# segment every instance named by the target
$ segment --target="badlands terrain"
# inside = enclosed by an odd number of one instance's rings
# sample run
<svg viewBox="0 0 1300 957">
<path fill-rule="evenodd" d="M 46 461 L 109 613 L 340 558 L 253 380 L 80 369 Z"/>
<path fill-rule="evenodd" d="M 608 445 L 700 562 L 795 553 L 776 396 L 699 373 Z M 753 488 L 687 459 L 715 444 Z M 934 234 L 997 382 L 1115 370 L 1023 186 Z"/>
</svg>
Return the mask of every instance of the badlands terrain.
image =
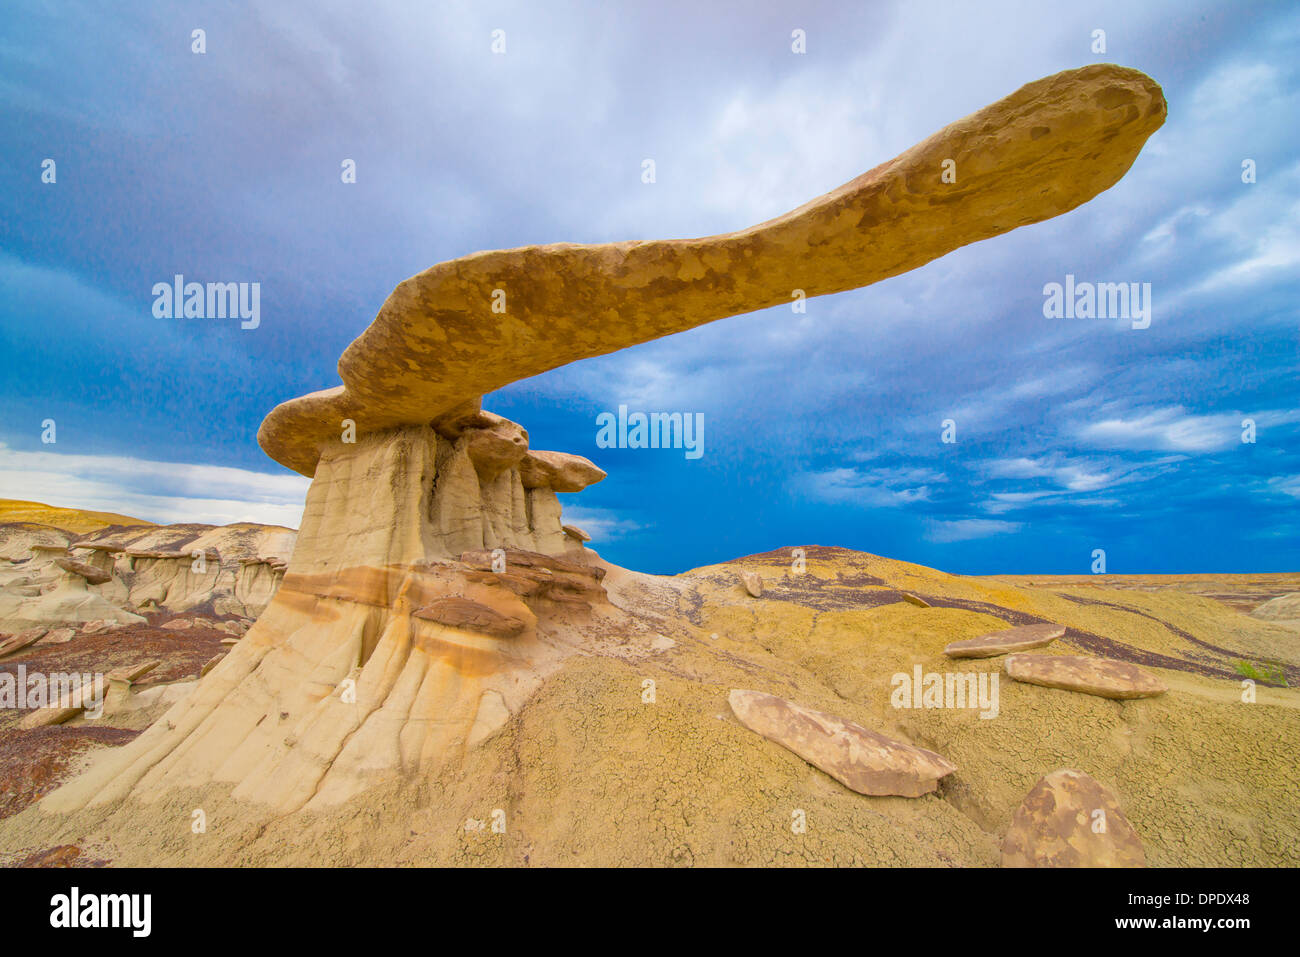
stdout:
<svg viewBox="0 0 1300 957">
<path fill-rule="evenodd" d="M 110 697 L 101 717 L 23 728 L 28 709 L 0 712 L 0 855 L 6 864 L 241 864 L 728 865 L 733 864 L 997 866 L 1014 855 L 1013 817 L 1039 780 L 1064 768 L 1084 772 L 1104 788 L 1137 838 L 1147 866 L 1300 866 L 1300 575 L 964 577 L 837 547 L 784 548 L 668 577 L 638 574 L 604 563 L 589 549 L 575 561 L 601 570 L 605 598 L 586 592 L 594 612 L 543 637 L 545 673 L 500 728 L 423 774 L 387 777 L 336 804 L 291 809 L 232 797 L 230 784 L 212 780 L 62 814 L 43 811 L 36 800 L 122 747 L 196 689 L 203 666 L 243 641 L 248 622 L 280 586 L 276 569 L 292 553 L 293 532 L 266 526 L 154 526 L 114 516 L 5 503 L 0 593 L 65 590 L 72 574 L 56 565 L 62 545 L 75 563 L 111 569 L 112 579 L 84 589 L 104 602 L 77 606 L 32 644 L 0 658 L 0 671 L 112 671 L 159 663 Z M 863 795 L 741 722 L 728 701 L 737 688 L 767 693 L 942 756 L 956 769 L 919 797 Z M 1019 682 L 1004 674 L 1005 657 L 949 659 L 945 646 L 1015 626 L 1045 622 L 1064 626 L 1064 635 L 1029 655 L 1083 655 L 1133 663 L 1168 687 L 1157 696 L 1125 700 Z M 975 708 L 894 708 L 892 677 L 922 671 L 1001 674 L 997 716 L 985 720 Z M 188 572 L 200 544 L 214 555 L 205 579 Z M 1253 701 L 1242 700 L 1247 668 L 1257 674 Z M 22 634 L 30 619 L 10 617 L 0 629 Z M 207 830 L 195 833 L 194 811 L 203 810 Z M 111 605 L 131 620 L 105 618 Z"/>
<path fill-rule="evenodd" d="M 745 230 L 696 239 L 534 246 L 469 254 L 402 281 L 338 362 L 339 385 L 280 403 L 262 421 L 257 441 L 272 460 L 311 478 L 300 529 L 151 525 L 123 517 L 13 502 L 0 534 L 0 697 L 55 671 L 107 675 L 107 690 L 89 706 L 64 692 L 2 709 L 0 859 L 14 864 L 270 864 L 1159 866 L 1300 864 L 1300 654 L 1296 575 L 1070 578 L 967 578 L 860 552 L 800 543 L 663 578 L 604 562 L 584 531 L 564 522 L 561 500 L 607 477 L 582 455 L 532 448 L 526 428 L 482 408 L 483 396 L 522 378 L 741 313 L 889 279 L 967 245 L 1070 212 L 1121 179 L 1167 115 L 1161 88 L 1141 72 L 1103 63 L 1038 79 L 798 209 Z"/>
</svg>

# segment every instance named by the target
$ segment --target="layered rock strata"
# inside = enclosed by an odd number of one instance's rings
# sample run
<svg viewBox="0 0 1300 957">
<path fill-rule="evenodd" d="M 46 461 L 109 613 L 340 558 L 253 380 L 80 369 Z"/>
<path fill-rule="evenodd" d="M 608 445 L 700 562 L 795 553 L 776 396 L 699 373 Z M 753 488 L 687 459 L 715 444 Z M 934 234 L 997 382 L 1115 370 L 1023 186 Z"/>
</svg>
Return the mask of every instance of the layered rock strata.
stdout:
<svg viewBox="0 0 1300 957">
<path fill-rule="evenodd" d="M 564 533 L 556 490 L 544 480 L 572 489 L 605 475 L 582 457 L 528 452 L 525 430 L 503 418 L 480 413 L 452 429 L 418 425 L 366 435 L 323 451 L 287 572 L 264 614 L 225 657 L 206 671 L 198 687 L 144 734 L 47 799 L 47 808 L 65 809 L 117 800 L 131 792 L 146 801 L 175 786 L 222 782 L 233 786 L 235 796 L 288 811 L 343 802 L 386 774 L 427 772 L 497 732 L 549 671 L 578 647 L 575 636 L 611 609 L 601 583 L 605 570 L 593 566 L 580 540 Z M 528 461 L 546 462 L 524 476 Z"/>
</svg>

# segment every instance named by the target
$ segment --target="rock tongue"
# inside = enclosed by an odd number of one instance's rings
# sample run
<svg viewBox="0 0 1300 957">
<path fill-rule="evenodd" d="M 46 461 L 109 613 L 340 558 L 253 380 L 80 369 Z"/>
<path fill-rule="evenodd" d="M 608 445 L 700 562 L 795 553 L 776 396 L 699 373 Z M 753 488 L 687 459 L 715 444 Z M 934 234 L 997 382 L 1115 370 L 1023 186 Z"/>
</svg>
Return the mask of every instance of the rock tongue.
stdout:
<svg viewBox="0 0 1300 957">
<path fill-rule="evenodd" d="M 111 574 L 96 567 L 68 558 L 55 558 L 55 564 L 66 571 L 81 577 L 89 584 L 96 585 L 103 584 L 111 580 Z"/>
<path fill-rule="evenodd" d="M 521 481 L 526 489 L 539 488 L 549 488 L 557 492 L 573 493 L 602 480 L 607 474 L 588 459 L 578 455 L 542 450 L 531 450 L 523 458 L 520 464 Z"/>
<path fill-rule="evenodd" d="M 858 793 L 876 796 L 890 795 L 918 797 L 935 790 L 939 779 L 956 770 L 955 766 L 936 753 L 895 740 L 828 713 L 812 710 L 762 692 L 734 689 L 729 694 L 730 708 L 747 728 L 786 748 Z"/>
<path fill-rule="evenodd" d="M 1045 77 L 943 129 L 888 162 L 785 215 L 738 232 L 695 239 L 581 245 L 566 243 L 478 253 L 435 265 L 395 287 L 369 328 L 343 352 L 338 367 L 344 386 L 291 400 L 273 410 L 259 428 L 259 443 L 271 458 L 306 475 L 313 475 L 322 449 L 337 440 L 340 421 L 351 418 L 364 433 L 432 422 L 453 428 L 484 393 L 581 359 L 605 354 L 731 316 L 787 302 L 794 287 L 814 296 L 846 291 L 910 271 L 957 248 L 1066 213 L 1112 186 L 1128 171 L 1146 140 L 1165 121 L 1166 105 L 1158 84 L 1140 72 L 1109 64 L 1097 64 Z M 495 288 L 513 289 L 507 313 L 485 317 L 487 292 Z M 937 172 L 948 158 L 957 162 L 958 182 L 943 184 Z M 588 316 L 603 317 L 594 328 Z"/>
<path fill-rule="evenodd" d="M 1066 628 L 1060 625 L 1047 623 L 1024 625 L 984 635 L 978 638 L 954 642 L 945 647 L 944 654 L 951 658 L 986 658 L 1046 646 L 1064 635 Z"/>
</svg>

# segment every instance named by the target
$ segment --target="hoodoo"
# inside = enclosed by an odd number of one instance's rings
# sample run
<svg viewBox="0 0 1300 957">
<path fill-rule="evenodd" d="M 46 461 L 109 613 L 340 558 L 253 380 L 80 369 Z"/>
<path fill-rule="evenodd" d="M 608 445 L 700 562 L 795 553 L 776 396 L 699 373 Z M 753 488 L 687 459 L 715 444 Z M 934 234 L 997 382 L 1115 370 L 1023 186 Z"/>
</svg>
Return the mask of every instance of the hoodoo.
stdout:
<svg viewBox="0 0 1300 957">
<path fill-rule="evenodd" d="M 399 285 L 338 364 L 342 385 L 281 404 L 262 423 L 258 440 L 272 459 L 313 478 L 300 531 L 283 582 L 247 636 L 149 730 L 43 800 L 45 810 L 66 810 L 133 797 L 149 801 L 173 787 L 228 783 L 235 796 L 286 811 L 344 801 L 386 775 L 430 773 L 502 728 L 561 660 L 627 621 L 602 588 L 605 568 L 562 523 L 558 492 L 575 493 L 605 474 L 581 456 L 530 450 L 524 428 L 480 409 L 483 394 L 558 366 L 790 300 L 792 289 L 814 296 L 857 288 L 913 269 L 962 246 L 1065 213 L 1118 182 L 1166 115 L 1160 87 L 1139 71 L 1099 64 L 1041 79 L 932 135 L 894 159 L 783 216 L 742 231 L 693 240 L 551 245 L 478 253 L 432 267 Z M 941 176 L 947 162 L 955 163 L 955 183 Z"/>
</svg>

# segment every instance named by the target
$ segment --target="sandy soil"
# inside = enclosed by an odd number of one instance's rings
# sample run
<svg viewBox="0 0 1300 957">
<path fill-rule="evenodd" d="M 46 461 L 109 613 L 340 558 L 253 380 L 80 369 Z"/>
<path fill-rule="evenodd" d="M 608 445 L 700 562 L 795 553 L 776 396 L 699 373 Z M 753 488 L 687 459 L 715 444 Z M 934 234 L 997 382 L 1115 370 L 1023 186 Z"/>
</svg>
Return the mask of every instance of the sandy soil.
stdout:
<svg viewBox="0 0 1300 957">
<path fill-rule="evenodd" d="M 277 819 L 255 806 L 233 802 L 220 787 L 174 791 L 161 801 L 53 816 L 32 805 L 0 822 L 0 859 L 14 865 L 106 861 L 114 865 L 692 865 L 995 865 L 1011 814 L 1039 777 L 1063 766 L 1086 771 L 1114 793 L 1142 839 L 1150 866 L 1300 866 L 1300 631 L 1248 615 L 1257 604 L 1298 582 L 1273 576 L 1201 576 L 1191 585 L 1109 575 L 1102 581 L 962 577 L 846 550 L 806 546 L 807 572 L 795 574 L 788 548 L 663 579 L 612 569 L 605 582 L 615 603 L 629 611 L 637 636 L 609 635 L 555 672 L 501 732 L 424 779 L 393 781 L 325 814 L 302 812 Z M 1096 654 L 1133 661 L 1157 673 L 1171 689 L 1159 698 L 1119 701 L 1000 680 L 999 716 L 985 721 L 973 710 L 899 710 L 890 706 L 891 676 L 920 664 L 925 671 L 999 671 L 1000 659 L 952 662 L 940 653 L 945 643 L 1036 620 L 1063 623 L 1067 635 L 1039 653 Z M 863 797 L 740 725 L 727 709 L 727 692 L 736 686 L 767 691 L 938 751 L 959 767 L 935 793 L 918 799 Z M 1254 703 L 1243 702 L 1241 663 L 1269 662 L 1288 687 L 1256 685 Z M 82 728 L 46 729 L 61 753 L 120 742 L 87 743 Z M 753 600 L 739 583 L 742 569 L 762 575 L 765 595 Z M 28 801 L 76 763 L 62 758 L 44 773 L 45 784 L 23 793 Z M 37 757 L 20 753 L 0 768 L 6 780 Z M 807 817 L 807 833 L 791 831 L 796 809 Z M 904 603 L 902 590 L 921 596 L 931 608 Z M 195 834 L 195 811 L 202 810 L 207 830 Z"/>
</svg>

